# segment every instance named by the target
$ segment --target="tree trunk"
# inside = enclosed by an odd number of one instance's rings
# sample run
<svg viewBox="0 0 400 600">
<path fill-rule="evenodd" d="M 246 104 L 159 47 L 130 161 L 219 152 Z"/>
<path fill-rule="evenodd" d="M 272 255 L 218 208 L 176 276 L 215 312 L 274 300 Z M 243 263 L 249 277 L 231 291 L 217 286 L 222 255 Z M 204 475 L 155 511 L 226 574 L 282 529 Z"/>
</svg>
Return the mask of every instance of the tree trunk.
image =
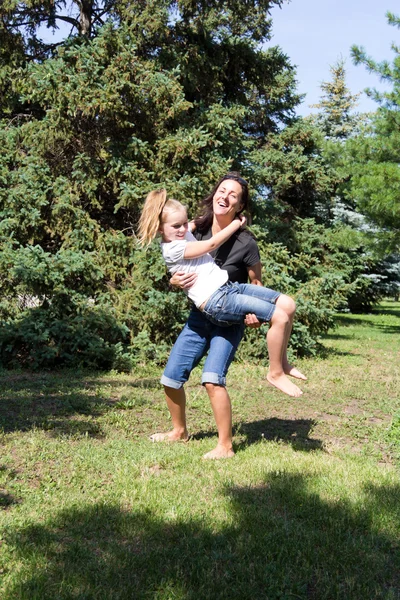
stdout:
<svg viewBox="0 0 400 600">
<path fill-rule="evenodd" d="M 92 21 L 93 1 L 91 0 L 80 0 L 78 4 L 80 9 L 79 30 L 79 34 L 85 36 L 89 37 L 91 32 Z"/>
</svg>

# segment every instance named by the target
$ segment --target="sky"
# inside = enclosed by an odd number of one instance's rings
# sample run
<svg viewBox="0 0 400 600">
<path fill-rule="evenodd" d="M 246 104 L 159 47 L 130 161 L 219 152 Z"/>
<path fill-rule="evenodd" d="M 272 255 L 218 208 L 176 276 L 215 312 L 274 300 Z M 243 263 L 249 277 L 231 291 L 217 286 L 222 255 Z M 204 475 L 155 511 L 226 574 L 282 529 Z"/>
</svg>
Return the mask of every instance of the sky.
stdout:
<svg viewBox="0 0 400 600">
<path fill-rule="evenodd" d="M 268 45 L 278 45 L 290 59 L 291 63 L 297 67 L 298 92 L 307 94 L 304 101 L 297 109 L 298 114 L 304 116 L 317 110 L 309 108 L 310 104 L 318 103 L 321 95 L 320 83 L 331 80 L 330 67 L 340 59 L 344 59 L 347 77 L 346 82 L 348 87 L 353 94 L 361 92 L 367 87 L 377 88 L 382 91 L 389 88 L 382 83 L 376 75 L 369 73 L 363 65 L 355 66 L 351 60 L 350 49 L 354 44 L 365 48 L 368 55 L 378 62 L 385 60 L 392 61 L 395 55 L 391 48 L 393 41 L 400 46 L 400 30 L 387 24 L 386 11 L 400 15 L 400 0 L 321 0 L 284 0 L 282 8 L 274 7 L 270 10 L 273 22 L 272 39 Z M 362 93 L 358 101 L 357 112 L 375 111 L 378 105 Z M 62 23 L 60 31 L 65 36 L 69 31 L 69 26 L 65 28 Z M 50 31 L 43 28 L 42 33 L 47 38 L 51 38 Z"/>
<path fill-rule="evenodd" d="M 395 55 L 390 45 L 394 42 L 400 46 L 400 30 L 393 26 L 388 25 L 386 15 L 388 11 L 400 16 L 400 0 L 318 0 L 292 0 L 284 3 L 281 9 L 275 7 L 270 11 L 273 20 L 272 41 L 267 45 L 278 45 L 290 59 L 291 63 L 297 67 L 298 92 L 306 94 L 306 98 L 296 112 L 300 115 L 305 116 L 317 110 L 308 108 L 310 104 L 318 103 L 321 95 L 320 83 L 331 80 L 330 67 L 342 58 L 345 62 L 347 88 L 354 94 L 362 91 L 368 86 L 383 91 L 388 89 L 376 75 L 369 73 L 363 65 L 355 66 L 352 61 L 350 51 L 352 45 L 362 46 L 375 61 L 389 60 L 391 63 Z M 376 110 L 377 104 L 362 93 L 358 101 L 357 111 L 364 112 Z"/>
</svg>

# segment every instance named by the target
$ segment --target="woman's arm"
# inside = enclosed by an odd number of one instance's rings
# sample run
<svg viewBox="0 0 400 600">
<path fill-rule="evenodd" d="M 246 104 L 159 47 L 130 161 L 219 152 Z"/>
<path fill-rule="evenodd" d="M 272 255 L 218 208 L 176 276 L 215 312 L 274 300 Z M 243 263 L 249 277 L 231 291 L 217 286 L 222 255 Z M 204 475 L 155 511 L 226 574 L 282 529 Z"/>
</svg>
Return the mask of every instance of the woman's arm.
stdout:
<svg viewBox="0 0 400 600">
<path fill-rule="evenodd" d="M 184 253 L 184 258 L 187 259 L 197 258 L 217 248 L 230 238 L 239 228 L 245 225 L 247 219 L 243 216 L 238 217 L 240 218 L 235 219 L 225 228 L 207 240 L 192 242 L 187 242 Z"/>
<path fill-rule="evenodd" d="M 252 266 L 247 268 L 250 281 L 251 284 L 262 286 L 261 277 L 261 271 L 262 267 L 261 262 L 259 262 Z M 261 323 L 254 314 L 249 314 L 245 316 L 244 322 L 247 327 L 258 329 L 261 325 Z"/>
<path fill-rule="evenodd" d="M 177 272 L 170 278 L 169 282 L 171 286 L 180 288 L 181 289 L 190 289 L 194 284 L 198 278 L 198 274 L 194 272 L 190 273 L 186 273 L 182 271 L 181 272 Z"/>
<path fill-rule="evenodd" d="M 248 274 L 250 281 L 251 284 L 262 286 L 261 275 L 262 267 L 261 262 L 259 262 L 254 265 L 250 267 L 247 267 Z"/>
</svg>

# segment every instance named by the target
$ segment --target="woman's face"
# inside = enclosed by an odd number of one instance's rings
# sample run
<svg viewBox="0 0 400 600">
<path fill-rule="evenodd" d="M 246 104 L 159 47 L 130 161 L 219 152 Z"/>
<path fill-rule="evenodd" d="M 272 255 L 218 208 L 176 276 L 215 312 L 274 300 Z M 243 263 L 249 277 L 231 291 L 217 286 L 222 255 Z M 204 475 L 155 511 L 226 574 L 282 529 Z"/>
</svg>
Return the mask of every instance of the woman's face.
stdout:
<svg viewBox="0 0 400 600">
<path fill-rule="evenodd" d="M 232 179 L 228 179 L 221 182 L 214 195 L 213 200 L 213 212 L 215 216 L 229 216 L 232 222 L 236 215 L 243 207 L 241 202 L 242 192 L 242 187 L 238 182 Z"/>
</svg>

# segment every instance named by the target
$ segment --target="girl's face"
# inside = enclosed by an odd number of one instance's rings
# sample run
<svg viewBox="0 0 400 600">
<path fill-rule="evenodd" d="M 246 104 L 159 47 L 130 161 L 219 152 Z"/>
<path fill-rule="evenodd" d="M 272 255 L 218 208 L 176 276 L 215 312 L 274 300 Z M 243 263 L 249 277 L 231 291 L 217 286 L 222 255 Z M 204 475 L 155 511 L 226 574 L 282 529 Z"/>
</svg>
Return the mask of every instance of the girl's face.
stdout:
<svg viewBox="0 0 400 600">
<path fill-rule="evenodd" d="M 232 222 L 236 215 L 243 207 L 241 201 L 242 191 L 242 187 L 237 181 L 228 179 L 221 182 L 214 195 L 213 200 L 213 211 L 215 216 L 229 216 Z"/>
<path fill-rule="evenodd" d="M 186 211 L 184 209 L 180 210 L 167 211 L 163 216 L 163 220 L 160 229 L 163 241 L 168 242 L 184 239 L 186 233 L 188 229 L 188 219 Z"/>
</svg>

